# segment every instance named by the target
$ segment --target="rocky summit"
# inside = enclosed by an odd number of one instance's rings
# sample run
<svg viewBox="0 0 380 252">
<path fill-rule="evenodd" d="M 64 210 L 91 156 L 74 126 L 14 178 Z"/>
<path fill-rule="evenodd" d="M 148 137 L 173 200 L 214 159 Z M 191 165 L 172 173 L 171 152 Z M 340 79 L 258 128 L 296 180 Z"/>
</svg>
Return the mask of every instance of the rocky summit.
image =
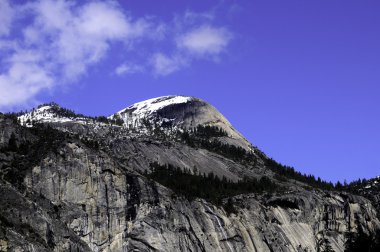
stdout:
<svg viewBox="0 0 380 252">
<path fill-rule="evenodd" d="M 337 186 L 310 175 L 301 174 L 290 167 L 279 164 L 245 139 L 216 108 L 198 98 L 181 96 L 165 96 L 134 104 L 110 116 L 89 117 L 61 107 L 54 103 L 42 105 L 26 113 L 0 115 L 0 251 L 178 251 L 353 251 L 364 238 L 368 247 L 374 251 L 379 245 L 377 240 L 380 228 L 379 213 L 379 178 Z"/>
</svg>

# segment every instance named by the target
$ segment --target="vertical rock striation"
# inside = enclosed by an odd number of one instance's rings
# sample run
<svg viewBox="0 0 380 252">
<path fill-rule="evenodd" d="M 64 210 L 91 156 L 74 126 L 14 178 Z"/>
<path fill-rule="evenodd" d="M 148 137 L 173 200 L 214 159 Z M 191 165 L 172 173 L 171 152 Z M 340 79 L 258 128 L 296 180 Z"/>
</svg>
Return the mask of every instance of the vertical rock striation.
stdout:
<svg viewBox="0 0 380 252">
<path fill-rule="evenodd" d="M 380 229 L 380 224 L 375 207 L 368 199 L 345 192 L 335 192 L 313 189 L 302 183 L 294 181 L 285 182 L 277 181 L 274 172 L 268 170 L 262 156 L 257 156 L 256 163 L 240 162 L 206 149 L 189 146 L 170 137 L 170 130 L 166 132 L 170 140 L 156 136 L 152 132 L 138 131 L 115 125 L 97 122 L 87 116 L 78 121 L 69 116 L 64 120 L 49 112 L 49 118 L 42 117 L 49 109 L 45 107 L 43 113 L 36 112 L 44 126 L 31 123 L 24 127 L 11 119 L 0 115 L 0 251 L 94 251 L 98 252 L 153 251 L 319 251 L 326 239 L 335 251 L 344 251 L 345 235 L 347 231 L 355 232 L 360 228 L 370 235 Z M 258 178 L 266 176 L 286 188 L 283 193 L 244 194 L 225 199 L 217 205 L 202 199 L 189 200 L 145 176 L 152 162 L 168 164 L 188 170 L 193 174 L 212 173 L 236 182 L 246 178 Z M 217 140 L 233 144 L 249 151 L 256 151 L 213 107 L 195 98 L 164 97 L 132 106 L 118 113 L 127 124 L 138 124 L 145 120 L 153 127 L 165 127 L 157 122 L 170 122 L 179 130 L 185 130 L 198 124 L 219 126 L 228 132 L 228 137 L 222 137 Z M 225 208 L 227 200 L 233 204 L 235 211 L 227 213 Z M 23 116 L 25 120 L 33 121 L 33 116 Z"/>
</svg>

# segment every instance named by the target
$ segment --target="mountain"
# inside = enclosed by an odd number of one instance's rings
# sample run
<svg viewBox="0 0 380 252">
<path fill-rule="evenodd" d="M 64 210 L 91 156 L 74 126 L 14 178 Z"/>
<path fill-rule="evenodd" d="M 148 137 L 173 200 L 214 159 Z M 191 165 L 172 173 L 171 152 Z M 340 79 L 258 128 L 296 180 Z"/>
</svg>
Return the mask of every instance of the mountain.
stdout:
<svg viewBox="0 0 380 252">
<path fill-rule="evenodd" d="M 44 104 L 39 106 L 28 113 L 23 114 L 20 116 L 18 118 L 21 124 L 27 127 L 32 127 L 32 123 L 65 123 L 70 122 L 83 123 L 87 123 L 89 118 L 83 115 L 79 115 L 70 110 L 62 108 L 56 103 L 50 103 L 48 104 Z"/>
<path fill-rule="evenodd" d="M 230 123 L 222 114 L 209 104 L 197 98 L 181 96 L 165 96 L 147 100 L 134 104 L 124 109 L 109 118 L 115 118 L 119 117 L 123 119 L 125 126 L 129 128 L 138 128 L 141 132 L 141 128 L 150 127 L 166 129 L 193 129 L 200 125 L 217 127 L 225 131 L 228 135 L 223 139 L 227 143 L 237 145 L 251 151 L 251 145 Z"/>
<path fill-rule="evenodd" d="M 380 226 L 377 202 L 361 193 L 362 184 L 356 188 L 338 188 L 311 175 L 304 175 L 291 168 L 276 162 L 250 143 L 210 104 L 194 97 L 174 96 L 165 96 L 134 104 L 108 117 L 91 117 L 77 114 L 54 103 L 45 104 L 23 115 L 6 114 L 0 116 L 0 251 L 330 251 L 344 251 L 348 233 L 357 238 L 361 233 L 375 238 Z M 378 244 L 374 241 L 368 243 L 375 248 Z"/>
<path fill-rule="evenodd" d="M 354 181 L 348 185 L 346 185 L 346 190 L 352 193 L 363 196 L 371 200 L 372 204 L 376 207 L 378 216 L 380 219 L 380 176 L 378 176 L 369 180 L 365 179 L 360 179 L 356 181 Z"/>
</svg>

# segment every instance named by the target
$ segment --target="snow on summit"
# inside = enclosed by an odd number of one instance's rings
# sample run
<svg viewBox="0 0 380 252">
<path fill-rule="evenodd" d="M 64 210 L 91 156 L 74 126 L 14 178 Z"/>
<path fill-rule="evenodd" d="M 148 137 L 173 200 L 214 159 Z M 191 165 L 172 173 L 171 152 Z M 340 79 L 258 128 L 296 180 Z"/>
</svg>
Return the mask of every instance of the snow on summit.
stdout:
<svg viewBox="0 0 380 252">
<path fill-rule="evenodd" d="M 140 102 L 134 104 L 124 109 L 109 117 L 110 118 L 121 117 L 127 127 L 138 127 L 142 125 L 143 120 L 147 119 L 153 114 L 159 110 L 165 107 L 175 104 L 181 104 L 189 102 L 194 100 L 196 98 L 185 96 L 164 96 L 150 99 Z"/>
<path fill-rule="evenodd" d="M 150 114 L 160 109 L 173 104 L 177 104 L 186 103 L 193 100 L 195 98 L 184 96 L 161 96 L 163 97 L 154 98 L 140 102 L 134 104 L 118 112 L 117 114 L 122 114 L 127 111 L 132 111 L 133 115 L 145 116 Z"/>
<path fill-rule="evenodd" d="M 107 118 L 103 116 L 96 117 L 92 117 L 76 113 L 69 109 L 63 108 L 55 103 L 44 104 L 33 110 L 18 117 L 20 124 L 28 127 L 32 127 L 41 123 L 48 123 L 58 127 L 63 127 L 65 131 L 72 126 L 78 127 L 79 124 L 97 132 L 99 131 L 108 132 L 112 131 L 116 128 L 121 128 L 124 133 L 135 135 L 133 136 L 155 134 L 156 130 L 162 133 L 174 134 L 178 131 L 196 128 L 199 125 L 217 127 L 225 131 L 227 136 L 223 136 L 223 142 L 241 147 L 249 151 L 254 151 L 251 144 L 241 135 L 219 111 L 211 105 L 198 98 L 186 96 L 163 96 L 136 103 L 112 115 Z"/>
<path fill-rule="evenodd" d="M 62 108 L 57 105 L 58 104 L 46 104 L 42 105 L 35 109 L 18 117 L 21 124 L 31 128 L 33 122 L 50 123 L 62 123 L 74 121 L 78 122 L 82 122 L 86 119 L 81 115 L 77 115 L 73 112 Z"/>
</svg>

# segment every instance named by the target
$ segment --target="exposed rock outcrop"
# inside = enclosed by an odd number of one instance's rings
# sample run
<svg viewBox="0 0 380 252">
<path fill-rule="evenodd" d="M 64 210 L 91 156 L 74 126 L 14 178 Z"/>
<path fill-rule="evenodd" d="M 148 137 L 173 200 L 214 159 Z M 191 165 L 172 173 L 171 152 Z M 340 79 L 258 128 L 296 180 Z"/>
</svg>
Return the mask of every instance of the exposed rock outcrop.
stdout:
<svg viewBox="0 0 380 252">
<path fill-rule="evenodd" d="M 0 251 L 202 251 L 318 251 L 327 239 L 335 251 L 344 251 L 345 232 L 350 231 L 356 232 L 360 226 L 369 235 L 380 229 L 376 210 L 368 199 L 343 192 L 330 192 L 317 189 L 311 190 L 303 183 L 291 181 L 285 182 L 277 181 L 289 191 L 270 194 L 243 194 L 230 198 L 235 210 L 231 213 L 225 212 L 227 199 L 217 205 L 202 199 L 189 200 L 145 176 L 151 161 L 185 168 L 196 174 L 196 170 L 206 174 L 210 172 L 235 182 L 247 177 L 259 178 L 263 176 L 276 180 L 274 173 L 265 167 L 265 163 L 259 155 L 254 163 L 238 162 L 202 148 L 195 148 L 182 143 L 155 137 L 149 134 L 138 134 L 119 126 L 88 122 L 63 121 L 45 122 L 50 127 L 36 126 L 29 128 L 21 126 L 14 121 L 0 116 Z M 196 111 L 206 109 L 203 116 L 206 124 L 209 108 L 196 100 L 195 105 L 191 103 L 170 108 L 163 107 L 156 111 L 163 118 L 179 118 L 186 111 Z M 178 122 L 190 125 L 192 116 L 183 116 Z M 12 134 L 18 149 L 8 148 Z M 186 108 L 191 105 L 197 108 Z"/>
<path fill-rule="evenodd" d="M 205 125 L 218 127 L 227 132 L 228 137 L 224 137 L 223 140 L 227 143 L 243 147 L 248 150 L 252 150 L 252 145 L 243 137 L 217 109 L 206 102 L 195 97 L 175 96 L 163 96 L 134 104 L 110 117 L 120 116 L 128 128 L 136 128 L 140 130 L 146 127 L 174 128 L 187 129 L 194 128 L 199 125 Z"/>
</svg>

